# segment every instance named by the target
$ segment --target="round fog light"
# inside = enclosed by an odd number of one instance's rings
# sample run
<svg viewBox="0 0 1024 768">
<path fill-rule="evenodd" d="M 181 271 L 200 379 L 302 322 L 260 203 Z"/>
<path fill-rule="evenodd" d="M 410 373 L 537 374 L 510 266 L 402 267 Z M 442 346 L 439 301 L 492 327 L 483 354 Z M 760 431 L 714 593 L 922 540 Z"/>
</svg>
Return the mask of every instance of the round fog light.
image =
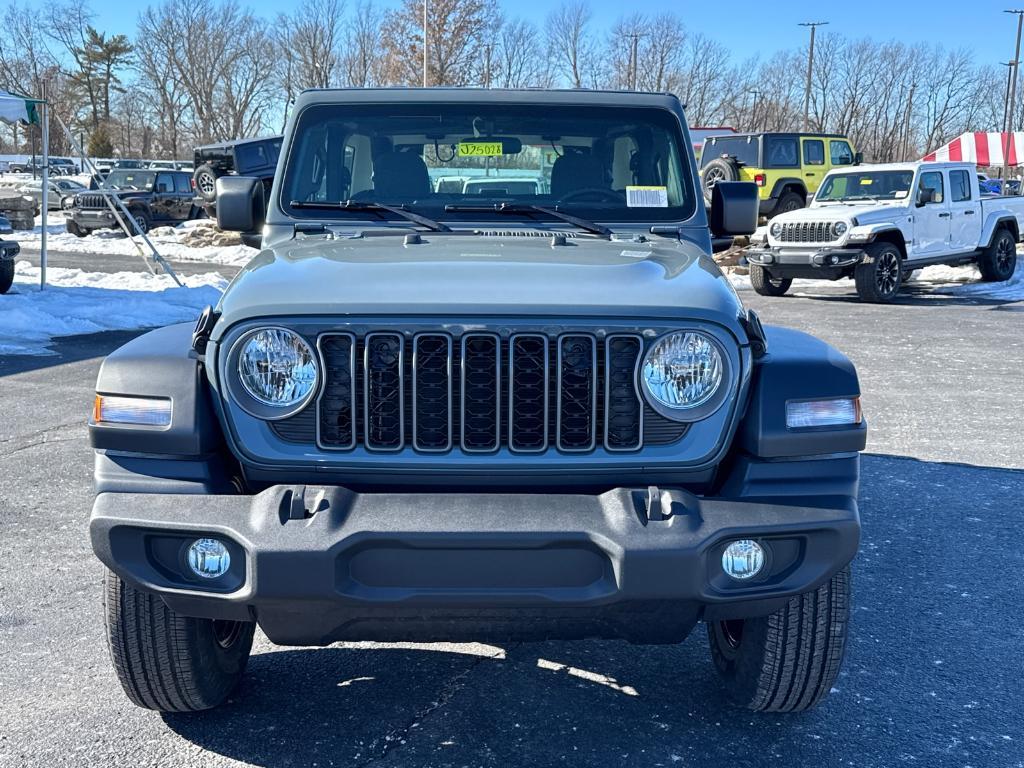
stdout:
<svg viewBox="0 0 1024 768">
<path fill-rule="evenodd" d="M 754 577 L 762 570 L 764 563 L 764 550 L 757 542 L 750 540 L 736 540 L 727 546 L 722 557 L 722 567 L 727 575 L 738 580 L 744 580 Z"/>
<path fill-rule="evenodd" d="M 188 565 L 194 573 L 203 578 L 216 578 L 224 575 L 230 567 L 230 555 L 228 550 L 222 542 L 212 538 L 204 538 L 194 541 L 188 548 Z"/>
</svg>

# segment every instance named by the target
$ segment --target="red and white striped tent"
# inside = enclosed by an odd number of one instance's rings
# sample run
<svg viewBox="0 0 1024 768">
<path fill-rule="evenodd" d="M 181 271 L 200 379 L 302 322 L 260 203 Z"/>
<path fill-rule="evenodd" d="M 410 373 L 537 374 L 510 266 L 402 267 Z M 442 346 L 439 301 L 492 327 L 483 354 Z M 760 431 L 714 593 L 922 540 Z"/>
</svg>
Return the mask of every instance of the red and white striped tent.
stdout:
<svg viewBox="0 0 1024 768">
<path fill-rule="evenodd" d="M 923 157 L 924 161 L 944 161 L 969 162 L 981 167 L 1004 166 L 1004 151 L 1008 134 L 1004 132 L 967 132 Z M 1014 166 L 1024 165 L 1024 131 L 1011 132 L 1007 165 Z"/>
</svg>

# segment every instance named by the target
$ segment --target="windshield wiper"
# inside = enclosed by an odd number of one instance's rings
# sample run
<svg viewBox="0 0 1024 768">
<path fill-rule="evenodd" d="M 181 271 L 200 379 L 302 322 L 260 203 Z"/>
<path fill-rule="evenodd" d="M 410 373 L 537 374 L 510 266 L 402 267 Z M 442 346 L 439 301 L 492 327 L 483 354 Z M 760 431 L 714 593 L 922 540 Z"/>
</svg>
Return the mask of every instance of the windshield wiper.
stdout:
<svg viewBox="0 0 1024 768">
<path fill-rule="evenodd" d="M 610 239 L 612 230 L 604 226 L 555 209 L 537 205 L 513 203 L 496 203 L 492 205 L 478 205 L 450 204 L 445 206 L 445 212 L 493 212 L 501 214 L 525 214 L 540 213 L 554 217 L 571 224 L 585 231 Z"/>
<path fill-rule="evenodd" d="M 327 202 L 291 201 L 290 206 L 296 208 L 334 210 L 365 211 L 378 213 L 389 212 L 433 231 L 444 232 L 451 231 L 450 227 L 442 223 L 410 211 L 403 206 L 392 206 L 375 202 L 350 200 L 343 202 Z"/>
</svg>

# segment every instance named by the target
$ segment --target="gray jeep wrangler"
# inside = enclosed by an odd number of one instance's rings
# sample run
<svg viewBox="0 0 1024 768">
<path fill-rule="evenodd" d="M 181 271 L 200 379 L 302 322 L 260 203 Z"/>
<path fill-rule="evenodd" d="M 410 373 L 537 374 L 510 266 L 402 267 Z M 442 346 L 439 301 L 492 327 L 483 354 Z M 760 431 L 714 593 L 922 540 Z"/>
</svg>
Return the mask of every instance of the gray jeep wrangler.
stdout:
<svg viewBox="0 0 1024 768">
<path fill-rule="evenodd" d="M 243 674 L 256 626 L 278 645 L 323 645 L 338 641 L 489 641 L 618 638 L 637 643 L 679 643 L 702 621 L 726 692 L 740 705 L 762 711 L 802 711 L 829 692 L 842 661 L 849 613 L 849 565 L 858 548 L 857 474 L 865 437 L 855 368 L 837 350 L 805 334 L 762 325 L 738 297 L 709 254 L 755 227 L 758 202 L 753 184 L 721 183 L 706 211 L 682 107 L 674 96 L 580 91 L 414 90 L 309 91 L 297 98 L 268 202 L 259 178 L 219 178 L 218 215 L 222 228 L 262 233 L 264 247 L 195 326 L 171 326 L 142 335 L 107 357 L 100 372 L 90 434 L 96 456 L 91 544 L 106 568 L 106 621 L 114 667 L 131 701 L 163 712 L 201 710 L 223 703 Z M 494 183 L 437 186 L 454 176 Z"/>
</svg>

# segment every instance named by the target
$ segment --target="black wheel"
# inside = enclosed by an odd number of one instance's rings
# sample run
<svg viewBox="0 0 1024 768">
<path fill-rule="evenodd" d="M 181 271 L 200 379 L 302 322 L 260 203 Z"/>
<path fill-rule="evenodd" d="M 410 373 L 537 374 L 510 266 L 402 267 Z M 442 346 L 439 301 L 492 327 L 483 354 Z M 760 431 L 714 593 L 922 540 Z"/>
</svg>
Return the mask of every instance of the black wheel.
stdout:
<svg viewBox="0 0 1024 768">
<path fill-rule="evenodd" d="M 15 264 L 12 258 L 11 260 L 4 260 L 0 261 L 0 295 L 7 293 L 13 283 L 15 271 Z"/>
<path fill-rule="evenodd" d="M 904 271 L 901 278 L 901 282 L 904 284 L 908 282 L 912 279 L 913 275 L 919 270 L 915 269 L 910 269 Z"/>
<path fill-rule="evenodd" d="M 749 267 L 749 274 L 752 287 L 758 294 L 766 296 L 781 296 L 785 294 L 791 286 L 792 282 L 792 278 L 773 278 L 767 270 L 758 265 L 751 264 Z"/>
<path fill-rule="evenodd" d="M 223 174 L 209 164 L 204 164 L 195 169 L 193 178 L 196 192 L 205 200 L 212 203 L 216 197 L 216 179 Z"/>
<path fill-rule="evenodd" d="M 895 298 L 902 284 L 903 264 L 902 254 L 896 246 L 890 243 L 874 243 L 865 248 L 868 259 L 855 268 L 854 276 L 857 293 L 864 302 L 886 303 Z"/>
<path fill-rule="evenodd" d="M 105 578 L 105 619 L 109 649 L 115 672 L 128 697 L 138 706 L 166 712 L 189 712 L 213 708 L 224 702 L 237 685 L 244 671 L 251 649 L 255 624 L 250 622 L 222 621 L 185 617 L 170 611 L 159 597 L 134 589 L 109 571 Z"/>
<path fill-rule="evenodd" d="M 707 201 L 711 201 L 711 195 L 714 185 L 721 181 L 735 181 L 739 179 L 739 171 L 736 162 L 731 158 L 715 158 L 707 163 L 701 171 L 701 178 L 704 194 Z"/>
<path fill-rule="evenodd" d="M 850 605 L 850 572 L 848 567 L 818 589 L 790 599 L 784 608 L 766 617 L 714 622 L 707 626 L 712 658 L 726 686 L 729 698 L 738 705 L 758 712 L 800 712 L 813 708 L 829 693 L 842 665 L 846 642 Z"/>
<path fill-rule="evenodd" d="M 804 208 L 806 204 L 806 197 L 794 191 L 786 191 L 779 199 L 772 216 Z"/>
<path fill-rule="evenodd" d="M 980 256 L 977 263 L 982 276 L 982 281 L 995 282 L 1001 282 L 1010 279 L 1014 273 L 1017 261 L 1016 246 L 1016 239 L 1011 231 L 1004 229 L 999 229 L 994 235 L 991 243 Z"/>
<path fill-rule="evenodd" d="M 66 231 L 71 234 L 77 237 L 85 237 L 88 233 L 88 232 L 80 228 L 78 224 L 70 219 L 66 219 Z"/>
</svg>

